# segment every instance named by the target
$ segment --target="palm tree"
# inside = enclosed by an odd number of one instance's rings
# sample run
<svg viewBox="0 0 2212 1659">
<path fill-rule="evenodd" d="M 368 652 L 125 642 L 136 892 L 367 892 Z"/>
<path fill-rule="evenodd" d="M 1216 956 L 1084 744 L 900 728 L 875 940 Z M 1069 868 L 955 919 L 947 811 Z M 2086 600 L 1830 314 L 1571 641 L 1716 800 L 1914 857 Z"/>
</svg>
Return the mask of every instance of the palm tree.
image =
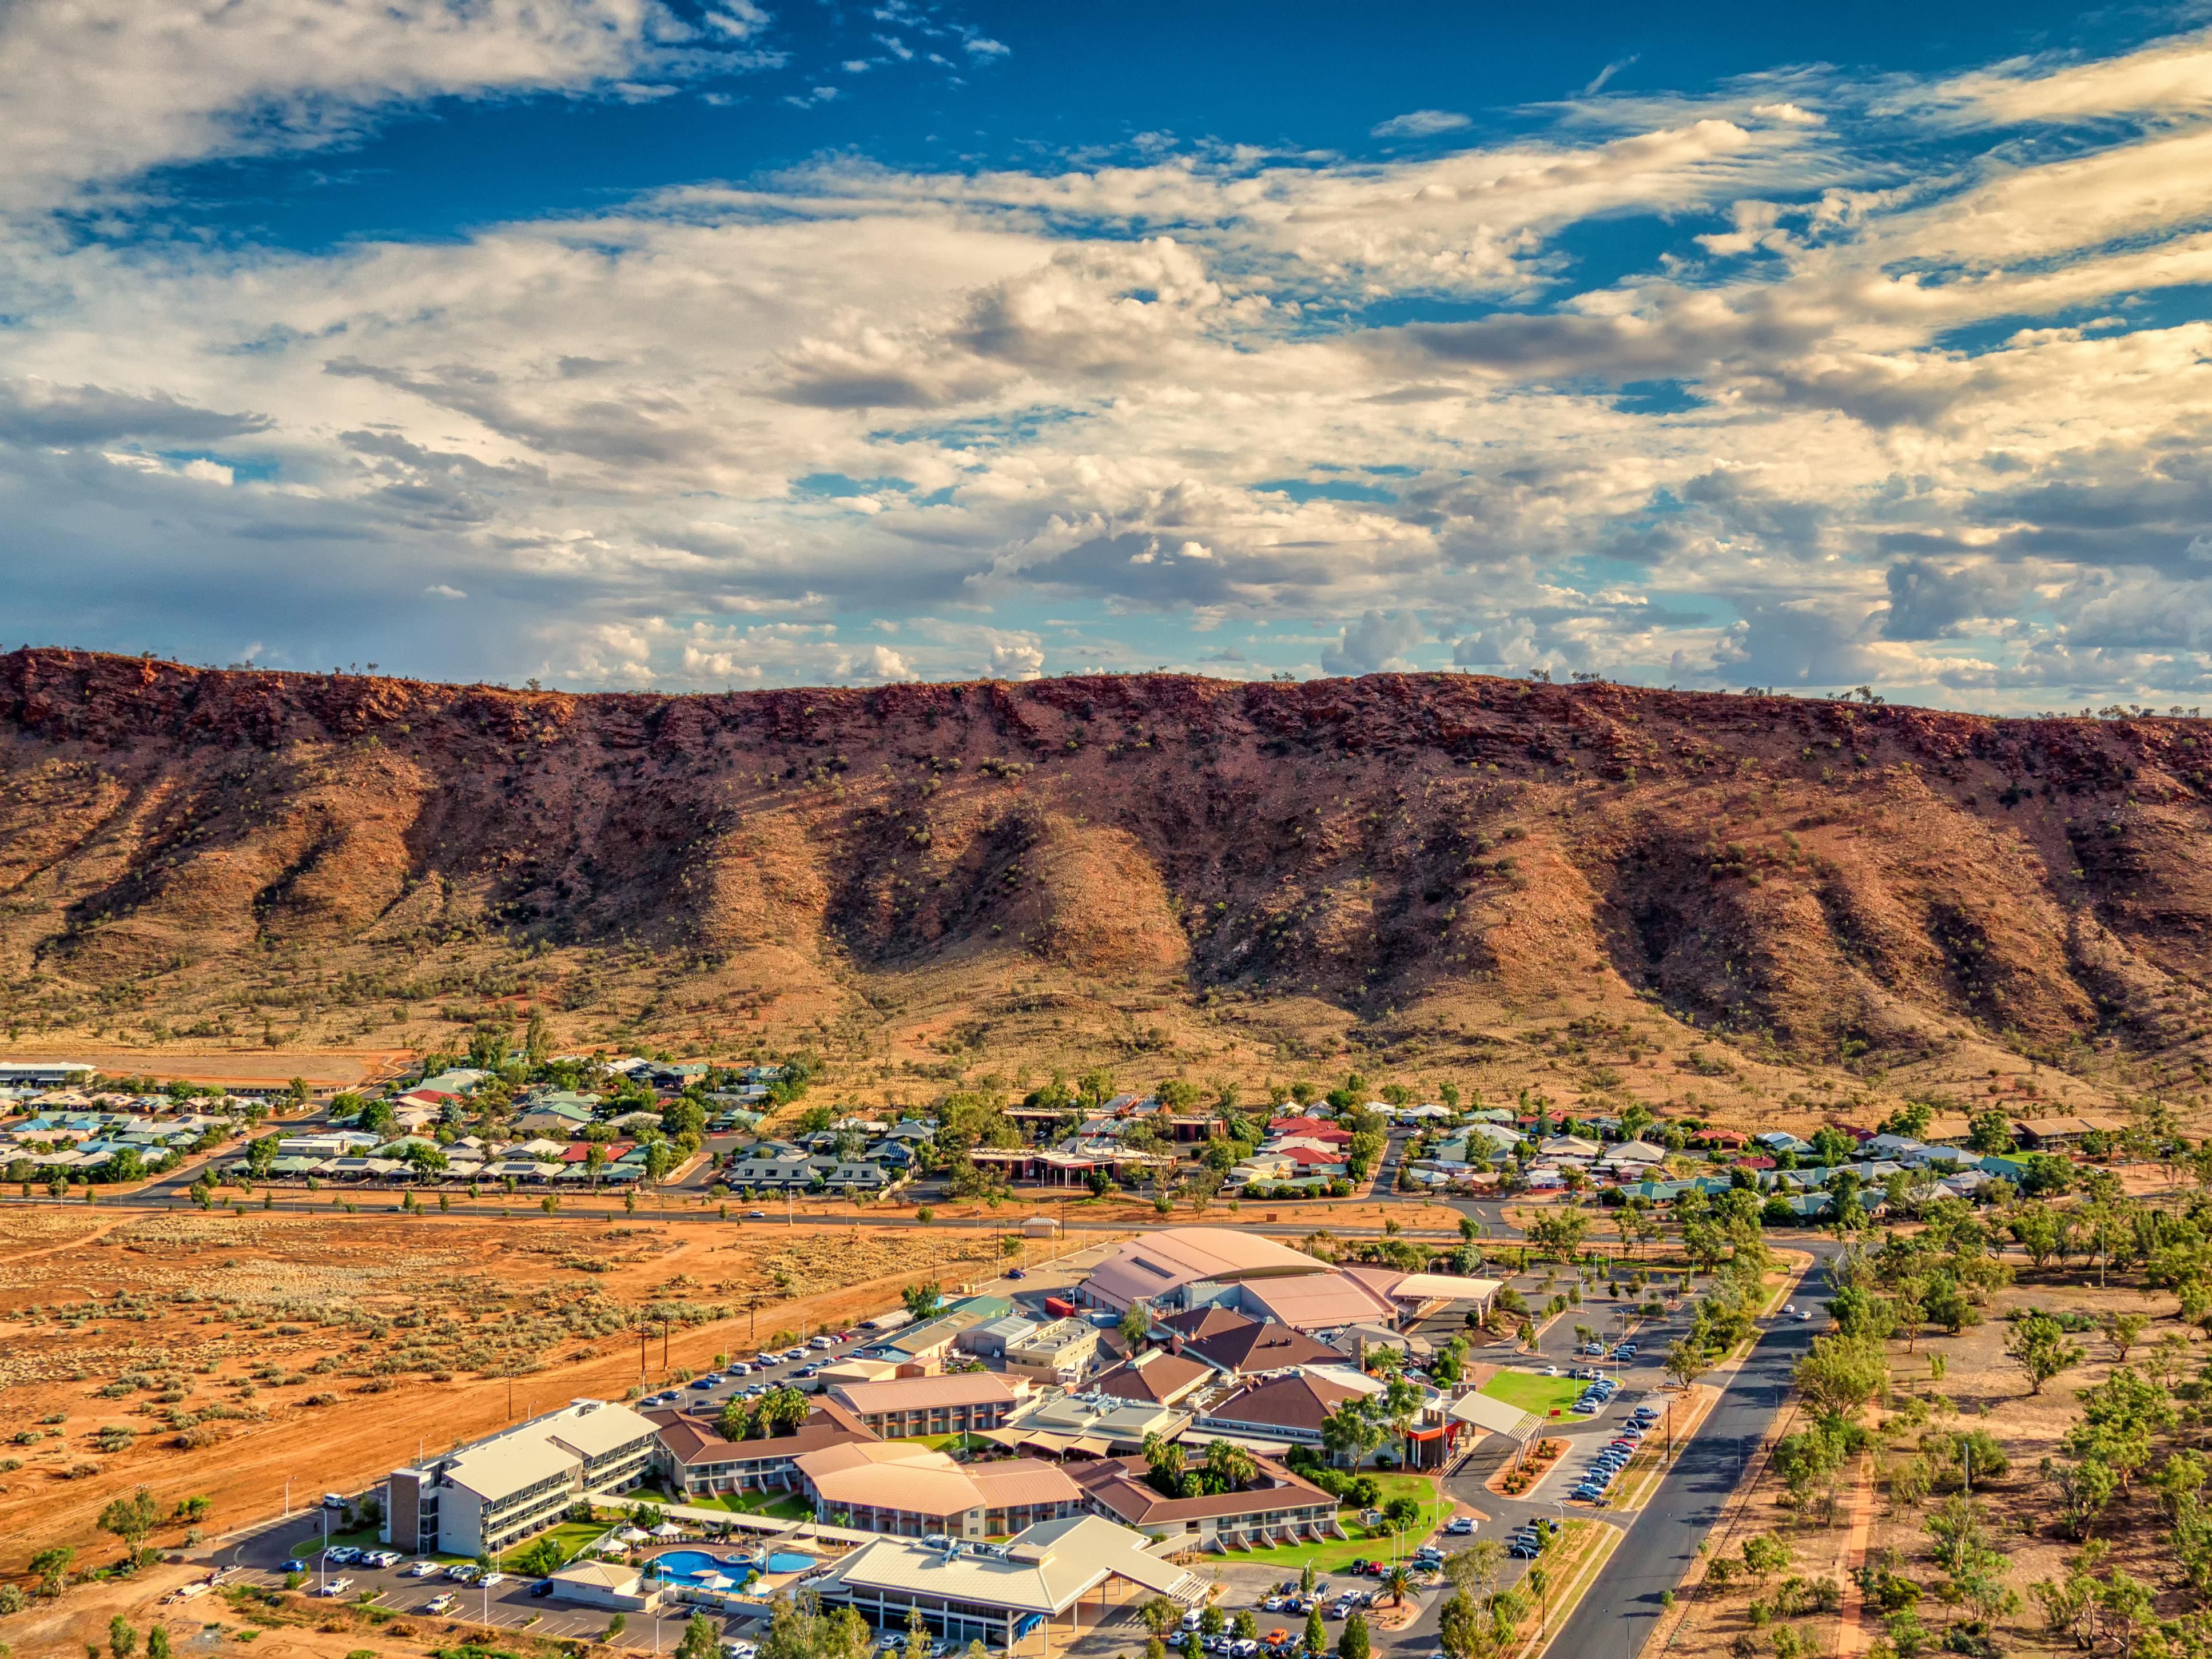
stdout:
<svg viewBox="0 0 2212 1659">
<path fill-rule="evenodd" d="M 1223 1440 L 1217 1440 L 1208 1444 L 1204 1466 L 1210 1475 L 1224 1483 L 1230 1491 L 1239 1491 L 1255 1481 L 1258 1474 L 1256 1462 L 1249 1450 Z"/>
<path fill-rule="evenodd" d="M 1404 1594 L 1411 1583 L 1410 1574 L 1403 1565 L 1394 1565 L 1384 1577 L 1384 1584 L 1392 1595 L 1394 1606 L 1402 1606 Z"/>
</svg>

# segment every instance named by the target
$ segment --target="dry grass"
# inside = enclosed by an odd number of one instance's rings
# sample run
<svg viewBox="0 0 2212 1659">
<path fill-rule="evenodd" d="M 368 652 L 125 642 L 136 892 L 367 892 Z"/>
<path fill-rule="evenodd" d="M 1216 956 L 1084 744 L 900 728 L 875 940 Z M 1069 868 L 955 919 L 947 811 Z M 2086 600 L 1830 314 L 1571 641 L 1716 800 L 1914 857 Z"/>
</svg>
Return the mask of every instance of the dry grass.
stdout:
<svg viewBox="0 0 2212 1659">
<path fill-rule="evenodd" d="M 214 1497 L 218 1527 L 275 1510 L 289 1474 L 299 1493 L 378 1478 L 419 1440 L 440 1447 L 489 1429 L 537 1406 L 586 1393 L 617 1398 L 641 1381 L 640 1320 L 650 1321 L 646 1376 L 659 1380 L 665 1321 L 669 1369 L 701 1370 L 779 1331 L 847 1322 L 893 1303 L 902 1283 L 980 1278 L 1000 1249 L 996 1232 L 591 1222 L 175 1212 L 121 1221 L 86 1246 L 0 1259 L 0 1436 L 19 1468 L 0 1474 L 0 1570 L 50 1542 L 93 1543 L 92 1519 L 109 1497 L 143 1483 L 167 1505 L 188 1494 Z"/>
</svg>

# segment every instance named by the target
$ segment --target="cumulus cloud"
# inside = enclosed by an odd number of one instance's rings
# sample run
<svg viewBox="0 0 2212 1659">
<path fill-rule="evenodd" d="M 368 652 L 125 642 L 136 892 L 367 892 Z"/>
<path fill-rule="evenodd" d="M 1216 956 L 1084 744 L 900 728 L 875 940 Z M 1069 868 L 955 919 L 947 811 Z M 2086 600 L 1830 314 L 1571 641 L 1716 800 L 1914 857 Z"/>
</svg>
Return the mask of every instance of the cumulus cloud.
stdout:
<svg viewBox="0 0 2212 1659">
<path fill-rule="evenodd" d="M 2197 35 L 2101 63 L 2032 59 L 1918 87 L 1803 73 L 1655 104 L 1609 94 L 1534 133 L 1470 143 L 1467 118 L 1424 110 L 1381 124 L 1378 137 L 1449 138 L 1385 162 L 1149 146 L 1111 163 L 972 173 L 895 171 L 842 155 L 772 179 L 697 186 L 428 244 L 365 240 L 307 254 L 173 238 L 124 247 L 25 231 L 27 204 L 114 183 L 157 160 L 322 140 L 441 91 L 599 90 L 683 73 L 685 52 L 757 47 L 766 14 L 726 2 L 693 27 L 639 0 L 239 2 L 160 85 L 165 11 L 91 5 L 1 21 L 0 109 L 26 136 L 9 265 L 21 301 L 0 347 L 0 482 L 18 545 L 72 550 L 16 577 L 9 597 L 42 619 L 101 616 L 135 647 L 175 622 L 173 572 L 191 569 L 225 642 L 250 629 L 298 660 L 333 659 L 317 630 L 386 627 L 445 672 L 528 673 L 584 685 L 857 683 L 1200 659 L 1199 632 L 1237 624 L 1238 669 L 1586 668 L 1668 684 L 1881 684 L 2007 703 L 2085 684 L 2117 695 L 2212 675 L 2202 581 L 2212 550 L 2212 325 L 2159 300 L 2212 281 L 2201 179 L 2212 172 L 2212 114 L 2191 101 Z M 1666 256 L 1595 283 L 1570 257 L 1577 228 L 1627 214 L 1680 228 Z M 1953 163 L 1900 183 L 1886 157 L 1936 133 Z M 2065 126 L 2064 142 L 2026 148 L 1972 133 L 2030 122 Z M 885 51 L 924 25 L 887 4 Z M 939 28 L 947 53 L 999 55 Z M 94 23 L 132 50 L 89 52 Z"/>
<path fill-rule="evenodd" d="M 1344 627 L 1338 642 L 1322 653 L 1322 665 L 1331 675 L 1354 675 L 1413 665 L 1404 653 L 1424 643 L 1430 635 L 1416 614 L 1409 611 L 1389 612 L 1370 610 Z"/>
</svg>

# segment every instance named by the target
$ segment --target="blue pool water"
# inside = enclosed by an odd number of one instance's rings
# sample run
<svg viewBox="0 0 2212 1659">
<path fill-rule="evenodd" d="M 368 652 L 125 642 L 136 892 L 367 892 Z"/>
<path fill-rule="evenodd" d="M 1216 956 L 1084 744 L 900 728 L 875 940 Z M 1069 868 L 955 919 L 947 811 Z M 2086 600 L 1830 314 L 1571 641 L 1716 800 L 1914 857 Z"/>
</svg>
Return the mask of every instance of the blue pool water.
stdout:
<svg viewBox="0 0 2212 1659">
<path fill-rule="evenodd" d="M 732 1577 L 741 1576 L 744 1569 L 724 1569 L 716 1558 L 703 1552 L 685 1550 L 668 1552 L 654 1557 L 653 1564 L 654 1576 L 668 1579 L 695 1579 L 711 1572 L 722 1571 Z"/>
<path fill-rule="evenodd" d="M 746 1565 L 731 1565 L 719 1557 L 702 1551 L 680 1550 L 664 1553 L 653 1559 L 653 1575 L 663 1579 L 691 1581 L 715 1572 L 742 1583 L 749 1570 L 763 1565 L 758 1555 L 746 1554 Z M 771 1574 L 799 1571 L 815 1565 L 814 1558 L 803 1553 L 779 1552 L 768 1554 L 763 1569 Z"/>
</svg>

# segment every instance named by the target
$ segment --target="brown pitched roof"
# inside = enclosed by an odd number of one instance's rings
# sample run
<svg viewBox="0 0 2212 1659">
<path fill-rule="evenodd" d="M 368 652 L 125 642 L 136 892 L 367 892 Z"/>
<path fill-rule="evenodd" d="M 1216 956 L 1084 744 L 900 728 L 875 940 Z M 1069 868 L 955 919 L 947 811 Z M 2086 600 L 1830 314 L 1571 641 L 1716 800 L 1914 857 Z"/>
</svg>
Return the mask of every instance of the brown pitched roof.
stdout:
<svg viewBox="0 0 2212 1659">
<path fill-rule="evenodd" d="M 1254 1461 L 1266 1484 L 1240 1492 L 1176 1498 L 1162 1496 L 1144 1480 L 1146 1463 L 1142 1457 L 1104 1458 L 1070 1464 L 1066 1470 L 1091 1498 L 1133 1526 L 1204 1516 L 1222 1517 L 1289 1507 L 1326 1506 L 1333 1510 L 1336 1501 L 1326 1492 L 1271 1459 L 1255 1455 Z"/>
<path fill-rule="evenodd" d="M 1249 1385 L 1211 1407 L 1206 1413 L 1206 1419 L 1319 1431 L 1334 1407 L 1343 1401 L 1358 1396 L 1361 1390 L 1319 1379 L 1302 1371 L 1292 1376 L 1273 1378 Z"/>
<path fill-rule="evenodd" d="M 1198 1360 L 1158 1352 L 1139 1364 L 1133 1361 L 1114 1367 L 1096 1377 L 1089 1388 L 1123 1399 L 1157 1404 L 1170 1403 L 1200 1381 L 1214 1374 L 1212 1368 Z"/>
<path fill-rule="evenodd" d="M 795 1433 L 736 1442 L 724 1439 L 711 1419 L 676 1409 L 655 1409 L 641 1413 L 657 1425 L 660 1443 L 679 1464 L 794 1457 L 832 1446 L 877 1439 L 854 1414 L 835 1401 L 818 1400 Z"/>
<path fill-rule="evenodd" d="M 1339 1364 L 1342 1356 L 1334 1348 L 1287 1325 L 1231 1316 L 1239 1322 L 1234 1326 L 1218 1327 L 1185 1342 L 1184 1349 L 1226 1370 L 1244 1375 L 1283 1369 L 1303 1364 Z"/>
<path fill-rule="evenodd" d="M 1259 1322 L 1234 1311 L 1214 1304 L 1172 1314 L 1156 1320 L 1155 1323 L 1182 1335 L 1188 1341 Z"/>
</svg>

